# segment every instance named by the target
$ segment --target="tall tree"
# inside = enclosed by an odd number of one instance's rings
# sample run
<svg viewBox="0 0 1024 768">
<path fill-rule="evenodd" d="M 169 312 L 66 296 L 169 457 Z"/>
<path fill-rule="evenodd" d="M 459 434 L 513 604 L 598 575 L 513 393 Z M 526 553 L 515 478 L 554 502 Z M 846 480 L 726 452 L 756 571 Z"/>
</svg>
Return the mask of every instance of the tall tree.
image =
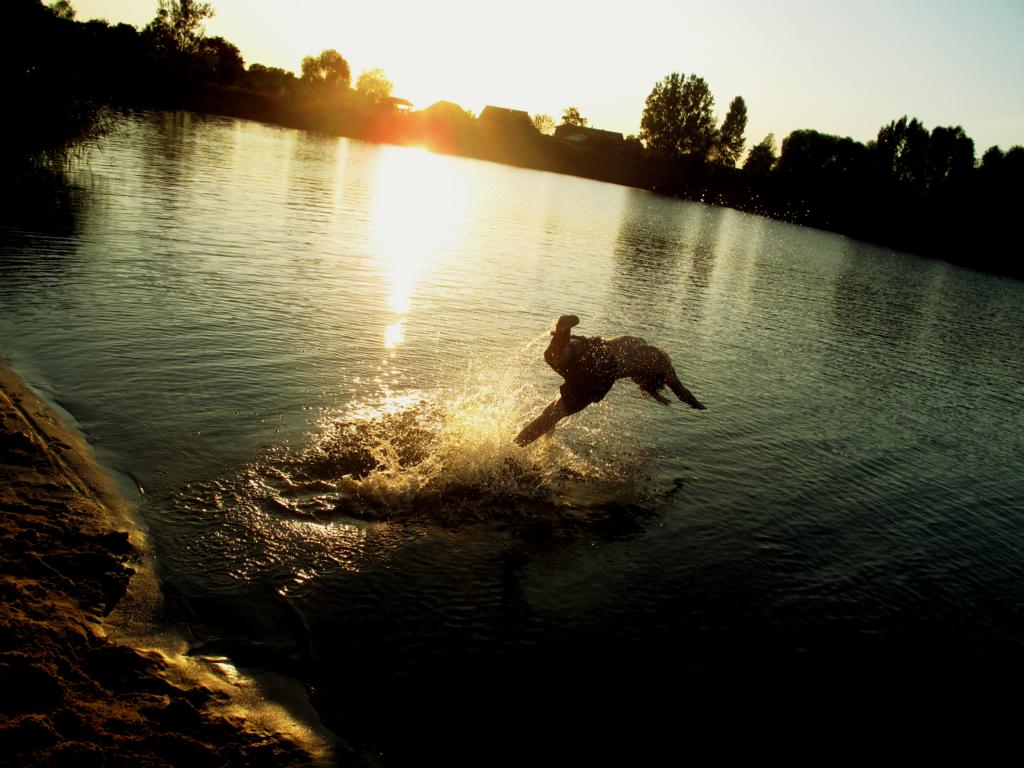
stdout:
<svg viewBox="0 0 1024 768">
<path fill-rule="evenodd" d="M 980 168 L 983 174 L 993 174 L 998 172 L 1006 156 L 999 146 L 994 145 L 983 153 Z"/>
<path fill-rule="evenodd" d="M 244 61 L 238 48 L 221 37 L 207 38 L 200 41 L 198 48 L 200 74 L 204 79 L 224 85 L 231 85 L 237 83 L 245 77 L 245 68 Z"/>
<path fill-rule="evenodd" d="M 301 65 L 302 79 L 312 84 L 332 86 L 346 91 L 349 87 L 351 80 L 351 73 L 348 62 L 334 49 L 326 49 L 317 56 L 307 56 L 303 58 Z"/>
<path fill-rule="evenodd" d="M 672 73 L 656 84 L 647 99 L 641 123 L 641 138 L 651 150 L 658 154 L 668 157 L 687 155 L 705 160 L 712 147 L 715 135 L 714 118 L 712 112 L 714 101 L 706 80 L 695 75 L 685 76 L 680 73 Z"/>
<path fill-rule="evenodd" d="M 356 83 L 355 90 L 370 101 L 378 104 L 391 96 L 393 85 L 382 70 L 378 68 L 363 71 L 359 76 Z"/>
<path fill-rule="evenodd" d="M 959 125 L 955 127 L 935 127 L 931 133 L 928 151 L 928 184 L 930 191 L 942 188 L 964 188 L 967 177 L 973 172 L 975 161 L 974 144 Z"/>
<path fill-rule="evenodd" d="M 907 115 L 880 128 L 876 141 L 871 148 L 874 155 L 874 162 L 883 182 L 887 181 L 895 183 L 902 189 L 923 192 L 927 181 L 927 169 L 930 138 L 927 131 L 918 119 L 908 120 Z"/>
<path fill-rule="evenodd" d="M 743 168 L 747 172 L 760 177 L 767 176 L 773 168 L 777 158 L 774 134 L 769 133 L 763 140 L 753 147 L 749 152 Z"/>
<path fill-rule="evenodd" d="M 843 186 L 845 177 L 848 185 L 850 179 L 864 175 L 866 147 L 850 138 L 820 133 L 815 130 L 794 130 L 782 143 L 782 149 L 777 168 L 780 174 L 789 180 L 801 183 L 826 183 L 833 187 Z"/>
<path fill-rule="evenodd" d="M 72 160 L 78 147 L 100 136 L 109 122 L 100 106 L 106 94 L 101 92 L 107 83 L 98 83 L 90 76 L 94 65 L 92 52 L 85 48 L 84 26 L 73 21 L 74 11 L 70 4 L 54 3 L 47 7 L 39 0 L 20 0 L 3 4 L 5 29 L 9 32 L 0 53 L 0 80 L 3 84 L 5 112 L 10 117 L 0 123 L 0 164 L 8 173 L 20 165 L 45 164 L 61 165 Z"/>
<path fill-rule="evenodd" d="M 55 0 L 55 2 L 50 3 L 47 7 L 59 18 L 71 21 L 75 19 L 77 13 L 69 0 Z"/>
<path fill-rule="evenodd" d="M 195 51 L 203 37 L 205 21 L 215 14 L 211 3 L 192 0 L 159 0 L 157 15 L 145 29 L 155 35 L 158 42 L 178 54 L 190 53 Z"/>
<path fill-rule="evenodd" d="M 563 113 L 562 120 L 563 124 L 585 127 L 588 125 L 588 120 L 582 117 L 577 107 L 573 106 L 565 109 Z"/>
<path fill-rule="evenodd" d="M 294 74 L 281 68 L 269 67 L 255 63 L 248 67 L 246 78 L 248 86 L 255 90 L 280 96 L 290 89 L 297 80 Z"/>
<path fill-rule="evenodd" d="M 747 122 L 747 110 L 745 102 L 741 96 L 736 96 L 730 104 L 729 109 L 717 134 L 715 146 L 715 157 L 721 163 L 728 166 L 735 166 L 742 153 L 745 141 L 744 135 Z"/>
</svg>

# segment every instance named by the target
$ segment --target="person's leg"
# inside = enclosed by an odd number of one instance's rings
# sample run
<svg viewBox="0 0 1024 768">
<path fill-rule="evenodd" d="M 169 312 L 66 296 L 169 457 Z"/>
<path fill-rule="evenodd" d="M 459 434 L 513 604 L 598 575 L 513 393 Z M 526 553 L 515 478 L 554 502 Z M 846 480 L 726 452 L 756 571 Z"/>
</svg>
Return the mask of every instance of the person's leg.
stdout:
<svg viewBox="0 0 1024 768">
<path fill-rule="evenodd" d="M 525 426 L 515 439 L 515 443 L 522 447 L 531 443 L 544 434 L 551 431 L 560 420 L 569 414 L 563 399 L 560 397 L 547 406 L 538 417 Z"/>
<path fill-rule="evenodd" d="M 554 370 L 564 377 L 570 358 L 571 352 L 570 348 L 571 328 L 579 324 L 579 318 L 574 315 L 564 315 L 559 318 L 552 332 L 552 338 L 544 353 L 544 359 Z"/>
</svg>

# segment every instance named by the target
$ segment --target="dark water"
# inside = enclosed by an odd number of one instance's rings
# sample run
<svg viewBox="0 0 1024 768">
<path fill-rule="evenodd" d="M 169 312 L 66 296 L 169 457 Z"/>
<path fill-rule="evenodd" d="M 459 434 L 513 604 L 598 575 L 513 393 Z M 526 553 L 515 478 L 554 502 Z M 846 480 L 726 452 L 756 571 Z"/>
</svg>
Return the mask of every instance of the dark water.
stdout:
<svg viewBox="0 0 1024 768">
<path fill-rule="evenodd" d="M 484 764 L 549 754 L 548 738 L 573 755 L 629 754 L 695 730 L 693 716 L 744 707 L 769 718 L 783 693 L 815 691 L 873 691 L 879 705 L 899 691 L 946 690 L 956 682 L 1017 681 L 1024 665 L 1024 415 L 1024 285 L 746 215 L 583 180 L 219 119 L 180 115 L 139 115 L 110 138 L 64 193 L 24 202 L 0 227 L 0 355 L 74 415 L 106 463 L 144 488 L 140 509 L 156 548 L 170 616 L 203 652 L 286 672 L 306 681 L 322 718 L 335 732 L 395 765 L 440 758 Z M 669 349 L 683 380 L 710 408 L 702 413 L 645 400 L 627 382 L 524 452 L 510 443 L 520 426 L 554 396 L 560 379 L 540 359 L 550 321 L 565 311 L 582 316 L 581 334 L 638 334 Z"/>
</svg>

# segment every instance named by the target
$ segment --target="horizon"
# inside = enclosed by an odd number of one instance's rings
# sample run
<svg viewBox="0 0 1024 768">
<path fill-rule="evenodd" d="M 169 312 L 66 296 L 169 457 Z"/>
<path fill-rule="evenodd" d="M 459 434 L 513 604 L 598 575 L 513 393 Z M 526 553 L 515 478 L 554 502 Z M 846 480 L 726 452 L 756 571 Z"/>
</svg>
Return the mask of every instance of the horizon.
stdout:
<svg viewBox="0 0 1024 768">
<path fill-rule="evenodd" d="M 877 0 L 849 9 L 791 0 L 770 10 L 747 0 L 726 10 L 691 3 L 646 0 L 627 11 L 601 15 L 574 1 L 551 8 L 535 0 L 522 2 L 514 17 L 500 18 L 462 0 L 443 0 L 428 7 L 400 2 L 401 11 L 369 7 L 342 10 L 327 0 L 299 0 L 285 6 L 260 0 L 213 0 L 214 17 L 206 22 L 206 35 L 224 38 L 238 47 L 247 65 L 258 63 L 298 73 L 302 57 L 333 47 L 349 62 L 354 80 L 361 71 L 379 67 L 394 84 L 394 93 L 421 109 L 443 99 L 480 113 L 486 104 L 552 115 L 557 124 L 566 108 L 574 105 L 593 127 L 637 135 L 646 98 L 655 84 L 674 71 L 704 77 L 715 98 L 714 111 L 719 124 L 733 97 L 742 95 L 748 106 L 747 149 L 772 132 L 778 144 L 795 129 L 810 129 L 869 142 L 882 126 L 905 115 L 920 119 L 927 128 L 960 125 L 975 144 L 976 157 L 995 144 L 1005 150 L 1024 143 L 1024 47 L 1016 33 L 1024 27 L 1024 8 L 1006 0 L 989 0 L 966 9 L 953 3 L 906 3 L 895 9 Z M 156 15 L 157 0 L 72 0 L 79 22 L 96 18 L 142 27 Z M 501 39 L 489 34 L 497 20 L 501 25 Z M 399 11 L 405 20 L 399 29 L 392 21 Z M 713 37 L 703 33 L 708 29 L 729 30 Z"/>
</svg>

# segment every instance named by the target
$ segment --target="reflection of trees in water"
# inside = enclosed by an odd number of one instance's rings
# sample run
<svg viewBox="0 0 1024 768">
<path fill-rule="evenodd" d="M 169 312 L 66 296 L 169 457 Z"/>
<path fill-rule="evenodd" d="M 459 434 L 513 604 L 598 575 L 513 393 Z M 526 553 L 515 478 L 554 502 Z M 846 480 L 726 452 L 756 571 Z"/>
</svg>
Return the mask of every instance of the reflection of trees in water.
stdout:
<svg viewBox="0 0 1024 768">
<path fill-rule="evenodd" d="M 288 194 L 285 201 L 288 218 L 295 222 L 291 227 L 307 233 L 307 243 L 313 243 L 328 236 L 332 221 L 329 211 L 334 207 L 338 173 L 339 147 L 342 143 L 340 138 L 302 131 L 290 134 L 290 152 L 287 167 L 287 180 Z M 326 252 L 331 249 L 303 247 L 298 251 L 307 255 Z"/>
<path fill-rule="evenodd" d="M 289 207 L 321 206 L 330 201 L 333 193 L 337 167 L 340 139 L 320 134 L 305 132 L 294 132 L 292 136 L 290 160 L 288 172 L 289 189 L 293 193 L 288 200 Z"/>
<path fill-rule="evenodd" d="M 706 296 L 706 291 L 717 254 L 722 212 L 706 206 L 661 199 L 637 191 L 628 196 L 615 247 L 616 265 L 613 281 L 614 294 L 627 314 L 649 325 L 656 317 L 681 305 L 687 314 L 697 313 Z"/>
<path fill-rule="evenodd" d="M 8 196 L 0 209 L 0 238 L 5 246 L 9 237 L 30 233 L 58 236 L 68 236 L 80 233 L 83 219 L 91 202 L 91 191 L 87 185 L 90 174 L 80 171 L 71 175 L 62 170 L 40 170 L 29 176 L 18 178 L 17 194 Z M 5 248 L 0 257 L 7 254 Z"/>
<path fill-rule="evenodd" d="M 911 334 L 922 325 L 922 306 L 933 281 L 922 278 L 935 276 L 935 269 L 916 258 L 899 255 L 886 260 L 886 270 L 869 268 L 882 254 L 881 249 L 851 240 L 840 240 L 836 237 L 835 244 L 846 243 L 842 270 L 835 281 L 831 320 L 837 338 L 844 338 L 852 334 L 869 336 L 882 341 L 888 346 L 905 353 L 913 340 Z"/>
<path fill-rule="evenodd" d="M 78 240 L 92 202 L 91 189 L 82 183 L 89 179 L 82 171 L 73 178 L 62 170 L 52 171 L 41 170 L 29 177 L 20 179 L 17 195 L 9 196 L 0 209 L 0 281 L 6 293 L 24 287 L 31 287 L 44 276 L 65 278 L 70 264 L 79 248 Z"/>
<path fill-rule="evenodd" d="M 673 285 L 678 277 L 678 265 L 683 243 L 672 210 L 664 201 L 646 194 L 631 190 L 626 199 L 614 248 L 614 270 L 611 284 L 614 301 L 631 325 L 631 331 L 637 332 L 642 324 L 650 327 L 651 321 L 665 310 L 673 295 Z"/>
<path fill-rule="evenodd" d="M 878 248 L 854 241 L 845 241 L 830 297 L 831 307 L 823 307 L 821 337 L 821 368 L 825 381 L 833 383 L 843 398 L 886 401 L 889 435 L 918 408 L 917 397 L 931 386 L 934 372 L 934 349 L 927 338 L 932 321 L 926 316 L 926 309 L 934 290 L 936 271 L 942 265 L 899 254 L 888 254 Z M 830 238 L 838 252 L 842 251 L 844 240 Z"/>
<path fill-rule="evenodd" d="M 920 344 L 928 348 L 933 358 L 954 375 L 968 375 L 963 384 L 988 386 L 997 380 L 1015 382 L 1019 398 L 1024 393 L 1019 382 L 1024 381 L 1024 359 L 1020 354 L 1020 343 L 1024 335 L 1024 315 L 1021 311 L 1020 283 L 1015 280 L 981 274 L 911 257 L 917 266 L 928 270 L 931 279 L 922 283 L 919 289 L 923 294 L 922 311 L 925 315 Z M 1013 370 L 1018 372 L 1016 378 L 1006 373 Z"/>
<path fill-rule="evenodd" d="M 1020 345 L 1024 330 L 1018 282 L 973 272 L 915 256 L 889 253 L 867 245 L 851 244 L 832 293 L 831 333 L 825 329 L 824 374 L 838 384 L 834 390 L 849 400 L 878 403 L 879 420 L 856 425 L 855 429 L 870 430 L 876 443 L 904 451 L 909 444 L 926 459 L 915 458 L 918 467 L 949 465 L 942 475 L 958 472 L 958 462 L 992 447 L 993 463 L 986 457 L 984 466 L 992 468 L 1003 459 L 1007 434 L 1013 434 L 1011 414 L 1018 414 L 1024 392 L 1019 385 L 1024 376 Z M 842 409 L 842 413 L 859 413 L 858 406 Z"/>
<path fill-rule="evenodd" d="M 142 159 L 150 164 L 154 171 L 164 174 L 171 174 L 176 180 L 180 175 L 181 169 L 186 166 L 184 162 L 190 161 L 196 150 L 196 137 L 195 128 L 204 120 L 203 116 L 183 111 L 168 112 L 156 114 L 152 122 L 159 132 L 159 143 L 158 151 L 142 153 Z"/>
<path fill-rule="evenodd" d="M 725 210 L 700 204 L 691 203 L 686 205 L 687 215 L 691 222 L 687 230 L 691 235 L 686 244 L 687 266 L 684 280 L 680 283 L 682 311 L 695 321 L 701 317 L 712 273 L 718 254 L 722 218 Z"/>
<path fill-rule="evenodd" d="M 150 114 L 137 121 L 130 121 L 128 130 L 132 133 L 140 131 L 147 135 L 140 143 L 130 139 L 128 143 L 133 149 L 130 156 L 144 168 L 143 178 L 147 180 L 145 195 L 153 195 L 162 221 L 173 220 L 184 214 L 192 201 L 182 199 L 183 190 L 194 180 L 189 176 L 209 160 L 197 158 L 200 148 L 202 126 L 206 122 L 222 123 L 225 118 L 210 118 L 181 111 Z M 217 149 L 222 152 L 231 151 L 218 142 Z M 217 136 L 223 139 L 224 131 L 217 131 Z"/>
<path fill-rule="evenodd" d="M 718 248 L 723 210 L 702 205 L 693 207 L 699 222 L 694 230 L 696 234 L 692 247 L 688 249 L 691 255 L 688 273 L 691 283 L 703 289 L 707 287 L 710 274 L 713 269 Z"/>
</svg>

